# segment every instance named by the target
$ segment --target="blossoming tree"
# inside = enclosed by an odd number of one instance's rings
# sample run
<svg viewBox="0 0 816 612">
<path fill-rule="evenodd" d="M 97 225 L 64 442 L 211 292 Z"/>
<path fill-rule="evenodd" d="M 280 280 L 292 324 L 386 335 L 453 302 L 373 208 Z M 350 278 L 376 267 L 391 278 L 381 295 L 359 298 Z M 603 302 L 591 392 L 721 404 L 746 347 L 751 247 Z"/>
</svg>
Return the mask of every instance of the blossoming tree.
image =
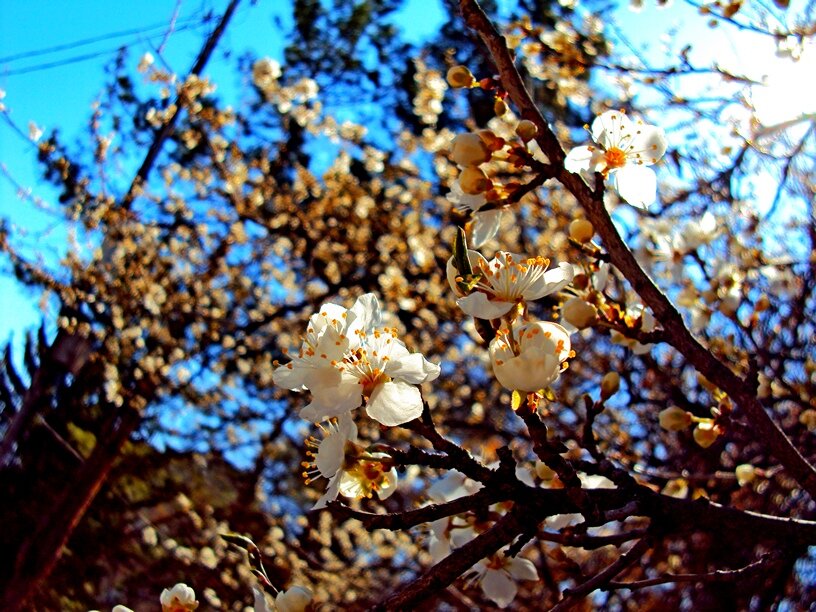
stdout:
<svg viewBox="0 0 816 612">
<path fill-rule="evenodd" d="M 164 609 L 462 609 L 483 608 L 714 609 L 812 606 L 816 527 L 814 298 L 813 115 L 764 126 L 743 94 L 758 85 L 749 74 L 693 64 L 685 50 L 661 65 L 620 56 L 609 40 L 607 16 L 575 3 L 519 2 L 492 21 L 475 0 L 459 0 L 440 36 L 423 51 L 404 47 L 387 19 L 397 3 L 293 3 L 295 39 L 283 63 L 264 57 L 241 61 L 247 104 L 236 109 L 222 103 L 202 70 L 238 4 L 232 1 L 187 78 L 177 78 L 149 56 L 141 59 L 141 86 L 124 67 L 89 126 L 95 153 L 90 161 L 51 135 L 36 146 L 48 179 L 55 183 L 79 242 L 56 270 L 26 257 L 24 239 L 3 231 L 1 243 L 19 280 L 46 290 L 60 310 L 57 336 L 30 340 L 21 377 L 7 351 L 2 380 L 2 483 L 5 507 L 3 607 L 76 609 L 160 603 Z M 781 27 L 737 4 L 699 8 L 716 27 L 750 28 L 785 49 L 806 47 L 814 29 L 780 3 Z M 132 166 L 133 147 L 146 149 L 134 178 L 124 183 L 113 169 Z M 684 79 L 703 74 L 719 87 L 714 101 Z M 778 185 L 769 204 L 751 181 L 760 172 Z M 709 141 L 688 138 L 688 124 L 712 131 Z M 360 117 L 340 122 L 351 99 Z M 376 68 L 359 58 L 379 56 Z"/>
</svg>

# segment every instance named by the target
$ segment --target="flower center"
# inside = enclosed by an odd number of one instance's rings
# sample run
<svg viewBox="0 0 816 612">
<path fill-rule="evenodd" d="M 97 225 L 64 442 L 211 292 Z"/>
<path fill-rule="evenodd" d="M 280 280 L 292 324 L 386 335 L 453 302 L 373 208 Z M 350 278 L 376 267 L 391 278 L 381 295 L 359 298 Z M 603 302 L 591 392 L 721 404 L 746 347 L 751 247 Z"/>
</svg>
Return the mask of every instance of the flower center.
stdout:
<svg viewBox="0 0 816 612">
<path fill-rule="evenodd" d="M 607 166 L 607 170 L 611 170 L 622 167 L 626 164 L 626 154 L 621 148 L 613 147 L 605 151 L 604 156 Z"/>
</svg>

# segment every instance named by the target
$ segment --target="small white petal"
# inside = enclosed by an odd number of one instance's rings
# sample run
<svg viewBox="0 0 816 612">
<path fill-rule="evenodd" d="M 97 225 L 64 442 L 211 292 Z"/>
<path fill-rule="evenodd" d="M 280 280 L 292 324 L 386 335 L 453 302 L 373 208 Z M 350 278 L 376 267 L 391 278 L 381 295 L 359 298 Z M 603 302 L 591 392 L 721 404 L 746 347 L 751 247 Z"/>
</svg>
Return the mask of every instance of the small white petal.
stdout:
<svg viewBox="0 0 816 612">
<path fill-rule="evenodd" d="M 311 591 L 303 587 L 297 586 L 293 586 L 285 591 L 279 592 L 275 599 L 275 607 L 278 612 L 303 612 L 311 601 L 312 597 Z"/>
<path fill-rule="evenodd" d="M 422 412 L 422 401 L 419 388 L 400 381 L 392 381 L 377 386 L 371 395 L 366 410 L 369 416 L 384 425 L 389 426 L 400 425 L 419 417 Z"/>
<path fill-rule="evenodd" d="M 338 471 L 332 479 L 330 479 L 328 486 L 324 494 L 321 496 L 313 507 L 313 509 L 320 509 L 325 508 L 328 502 L 336 499 L 339 492 L 340 477 L 343 473 L 342 471 Z"/>
<path fill-rule="evenodd" d="M 356 438 L 356 427 L 353 422 L 349 413 L 347 413 L 340 417 L 341 421 L 336 430 L 333 429 L 329 435 L 320 442 L 315 459 L 315 465 L 322 476 L 328 479 L 332 478 L 342 466 L 345 454 L 345 445 L 347 441 L 353 437 Z"/>
<path fill-rule="evenodd" d="M 514 581 L 505 571 L 501 570 L 488 569 L 481 581 L 481 587 L 484 594 L 501 608 L 505 608 L 512 602 L 516 595 L 518 590 Z"/>
<path fill-rule="evenodd" d="M 587 146 L 579 146 L 570 150 L 564 161 L 564 165 L 566 170 L 573 173 L 588 172 L 593 165 L 594 153 L 595 148 Z"/>
<path fill-rule="evenodd" d="M 254 605 L 254 612 L 270 612 L 270 611 L 263 592 L 259 589 L 257 587 L 253 587 Z"/>
<path fill-rule="evenodd" d="M 634 138 L 626 149 L 627 159 L 639 162 L 645 165 L 651 165 L 661 158 L 664 154 L 667 148 L 667 141 L 664 133 L 662 129 L 654 126 L 642 124 L 637 128 L 640 132 Z"/>
<path fill-rule="evenodd" d="M 615 186 L 621 198 L 633 206 L 645 209 L 655 201 L 657 184 L 655 172 L 650 168 L 639 165 L 627 165 L 614 172 Z"/>
<path fill-rule="evenodd" d="M 277 386 L 295 391 L 301 391 L 306 389 L 305 382 L 305 377 L 307 373 L 306 368 L 296 368 L 293 363 L 290 368 L 288 363 L 276 368 L 273 372 L 273 383 Z"/>
<path fill-rule="evenodd" d="M 349 311 L 355 315 L 355 319 L 349 329 L 348 335 L 354 335 L 352 330 L 357 329 L 367 332 L 381 326 L 382 324 L 382 317 L 379 303 L 376 297 L 373 293 L 368 293 L 359 297 Z"/>
<path fill-rule="evenodd" d="M 393 379 L 398 379 L 411 384 L 419 384 L 433 380 L 439 376 L 440 370 L 439 366 L 426 360 L 422 354 L 418 353 L 411 353 L 401 357 L 391 360 L 386 364 L 385 373 Z"/>
<path fill-rule="evenodd" d="M 477 318 L 486 319 L 494 319 L 499 318 L 510 311 L 514 307 L 514 302 L 498 301 L 490 301 L 485 293 L 477 291 L 465 297 L 457 300 L 457 305 L 461 308 L 464 313 Z"/>
<path fill-rule="evenodd" d="M 385 474 L 385 482 L 381 484 L 381 488 L 378 490 L 377 494 L 380 500 L 384 500 L 391 496 L 397 490 L 398 474 L 395 468 L 392 468 L 389 472 Z"/>
<path fill-rule="evenodd" d="M 500 224 L 503 210 L 491 210 L 474 214 L 471 237 L 471 244 L 474 248 L 478 248 L 491 239 L 497 234 L 500 228 Z"/>
<path fill-rule="evenodd" d="M 519 580 L 526 580 L 537 581 L 539 578 L 535 565 L 529 559 L 515 557 L 510 560 L 507 569 L 511 576 Z"/>
<path fill-rule="evenodd" d="M 323 387 L 311 389 L 312 393 L 312 402 L 300 411 L 301 418 L 314 422 L 326 420 L 333 417 L 337 417 L 360 406 L 362 402 L 362 387 L 355 381 L 349 381 L 333 387 Z"/>
<path fill-rule="evenodd" d="M 635 131 L 632 121 L 624 114 L 618 111 L 606 111 L 594 120 L 591 128 L 593 139 L 606 150 L 619 146 L 623 137 L 627 135 L 631 137 Z"/>
<path fill-rule="evenodd" d="M 534 301 L 561 290 L 574 279 L 574 269 L 571 263 L 562 262 L 555 268 L 547 271 L 528 288 L 524 293 L 523 297 L 527 300 Z"/>
</svg>

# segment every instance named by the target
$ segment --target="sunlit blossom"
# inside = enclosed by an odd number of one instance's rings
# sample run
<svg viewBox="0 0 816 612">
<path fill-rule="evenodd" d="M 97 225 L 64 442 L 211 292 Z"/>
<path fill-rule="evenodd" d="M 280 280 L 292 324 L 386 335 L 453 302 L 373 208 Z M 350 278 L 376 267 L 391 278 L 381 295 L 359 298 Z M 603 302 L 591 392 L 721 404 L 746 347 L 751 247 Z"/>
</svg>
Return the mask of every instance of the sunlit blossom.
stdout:
<svg viewBox="0 0 816 612">
<path fill-rule="evenodd" d="M 454 265 L 452 257 L 447 263 L 447 274 L 450 285 L 460 298 L 456 302 L 467 315 L 483 319 L 497 319 L 508 313 L 518 304 L 528 301 L 533 301 L 561 290 L 573 279 L 573 268 L 571 264 L 561 263 L 556 268 L 548 270 L 549 260 L 541 256 L 527 257 L 500 251 L 489 261 L 476 251 L 468 250 L 468 256 L 474 277 L 478 278 L 471 293 L 464 295 L 456 279 L 460 277 Z"/>
<path fill-rule="evenodd" d="M 565 168 L 571 172 L 598 172 L 613 179 L 615 188 L 623 199 L 632 205 L 642 208 L 647 207 L 656 200 L 656 176 L 653 170 L 647 167 L 657 162 L 665 152 L 668 146 L 662 129 L 644 123 L 640 119 L 633 121 L 620 111 L 607 111 L 595 119 L 591 128 L 592 138 L 598 146 L 592 145 L 575 147 L 568 154 L 565 160 Z"/>
<path fill-rule="evenodd" d="M 323 305 L 317 319 L 313 316 L 300 354 L 274 371 L 275 384 L 297 391 L 308 389 L 312 394 L 312 402 L 300 411 L 301 417 L 316 422 L 339 416 L 366 403 L 366 412 L 370 417 L 387 426 L 399 425 L 418 417 L 422 411 L 422 399 L 417 385 L 434 380 L 440 373 L 439 366 L 428 361 L 420 354 L 410 352 L 398 337 L 395 328 L 379 327 L 381 316 L 378 301 L 372 293 L 360 297 L 349 312 L 337 306 Z"/>
<path fill-rule="evenodd" d="M 539 321 L 522 325 L 511 331 L 501 330 L 489 346 L 489 351 L 494 373 L 499 383 L 506 388 L 530 393 L 538 391 L 552 384 L 560 375 L 562 363 L 569 357 L 571 348 L 569 335 L 566 329 L 555 323 Z"/>
</svg>

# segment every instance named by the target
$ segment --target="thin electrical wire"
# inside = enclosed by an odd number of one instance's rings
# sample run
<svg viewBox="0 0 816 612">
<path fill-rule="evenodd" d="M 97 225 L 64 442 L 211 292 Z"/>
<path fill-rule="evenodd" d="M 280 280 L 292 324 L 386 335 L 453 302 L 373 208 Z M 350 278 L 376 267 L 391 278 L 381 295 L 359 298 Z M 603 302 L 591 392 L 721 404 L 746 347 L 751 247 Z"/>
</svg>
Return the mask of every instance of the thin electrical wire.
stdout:
<svg viewBox="0 0 816 612">
<path fill-rule="evenodd" d="M 147 37 L 141 36 L 135 39 L 131 39 L 127 44 L 121 44 L 116 47 L 53 61 L 5 71 L 0 71 L 0 75 L 6 77 L 19 75 L 59 67 L 92 59 L 114 53 L 120 49 L 125 48 L 138 43 L 155 39 L 163 39 L 165 32 L 160 32 Z M 176 27 L 175 32 L 177 33 L 181 31 L 192 29 L 205 25 L 210 20 L 203 20 L 199 22 L 188 24 L 186 26 Z"/>
<path fill-rule="evenodd" d="M 168 24 L 166 21 L 156 24 L 132 29 L 113 32 L 71 42 L 40 49 L 17 53 L 4 57 L 0 58 L 0 63 L 4 64 L 22 59 L 39 56 L 76 48 L 103 41 L 129 36 L 144 34 L 153 30 L 160 29 L 165 30 Z M 195 22 L 201 24 L 211 20 L 212 16 L 208 14 L 203 17 L 197 14 L 179 20 L 176 24 L 177 29 L 182 26 L 187 26 Z"/>
</svg>

